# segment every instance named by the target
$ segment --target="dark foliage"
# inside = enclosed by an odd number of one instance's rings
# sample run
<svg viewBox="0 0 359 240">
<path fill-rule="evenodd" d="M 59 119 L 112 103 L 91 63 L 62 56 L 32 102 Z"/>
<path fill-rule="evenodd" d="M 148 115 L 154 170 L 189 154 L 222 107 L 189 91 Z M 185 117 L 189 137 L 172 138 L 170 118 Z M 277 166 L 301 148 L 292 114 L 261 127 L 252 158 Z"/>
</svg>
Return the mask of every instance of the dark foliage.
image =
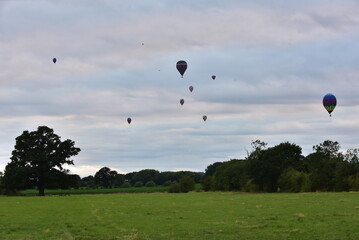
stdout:
<svg viewBox="0 0 359 240">
<path fill-rule="evenodd" d="M 297 145 L 285 142 L 270 148 L 266 148 L 266 143 L 257 140 L 252 142 L 252 149 L 245 160 L 233 160 L 219 164 L 215 163 L 207 167 L 213 176 L 211 178 L 207 177 L 202 180 L 204 190 L 210 190 L 264 192 L 277 192 L 275 191 L 290 192 L 321 191 L 346 191 L 359 189 L 359 149 L 350 149 L 345 153 L 340 152 L 340 146 L 338 142 L 327 140 L 320 144 L 313 146 L 314 152 L 305 157 L 301 155 L 301 148 Z M 214 175 L 210 170 L 215 169 Z"/>
<path fill-rule="evenodd" d="M 181 178 L 179 183 L 180 187 L 180 191 L 184 193 L 186 193 L 190 191 L 193 191 L 195 188 L 195 181 L 189 176 L 183 176 L 185 177 Z"/>
<path fill-rule="evenodd" d="M 10 192 L 23 189 L 36 187 L 38 189 L 40 197 L 44 195 L 44 189 L 54 184 L 60 184 L 60 182 L 72 182 L 71 177 L 66 176 L 68 172 L 62 168 L 64 164 L 74 164 L 70 157 L 77 155 L 80 151 L 80 148 L 75 148 L 75 142 L 68 139 L 64 141 L 61 141 L 59 136 L 54 133 L 53 129 L 41 125 L 35 132 L 24 131 L 16 140 L 15 149 L 12 151 L 11 162 L 6 165 L 4 177 L 4 182 L 6 190 Z M 66 187 L 70 186 L 65 183 Z"/>
</svg>

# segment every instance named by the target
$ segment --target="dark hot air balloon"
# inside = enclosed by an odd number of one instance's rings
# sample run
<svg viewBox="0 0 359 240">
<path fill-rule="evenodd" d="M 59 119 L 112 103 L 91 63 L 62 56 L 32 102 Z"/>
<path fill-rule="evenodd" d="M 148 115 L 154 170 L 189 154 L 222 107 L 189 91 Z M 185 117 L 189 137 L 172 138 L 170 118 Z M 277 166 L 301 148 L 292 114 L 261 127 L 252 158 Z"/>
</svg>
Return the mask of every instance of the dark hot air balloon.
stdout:
<svg viewBox="0 0 359 240">
<path fill-rule="evenodd" d="M 333 94 L 329 93 L 325 95 L 323 99 L 323 105 L 324 107 L 328 112 L 331 118 L 331 113 L 334 109 L 336 106 L 337 102 L 336 98 Z"/>
<path fill-rule="evenodd" d="M 206 115 L 202 115 L 204 116 L 202 117 L 205 122 L 207 120 L 207 116 Z"/>
<path fill-rule="evenodd" d="M 190 92 L 192 92 L 194 88 L 192 87 L 194 86 L 190 86 L 189 88 Z"/>
<path fill-rule="evenodd" d="M 131 118 L 127 118 L 128 125 L 129 124 L 130 124 L 132 120 Z"/>
<path fill-rule="evenodd" d="M 180 74 L 181 74 L 181 75 L 183 79 L 183 76 L 187 68 L 187 64 L 186 61 L 182 60 L 181 60 L 177 62 L 176 67 Z"/>
<path fill-rule="evenodd" d="M 214 75 L 212 75 L 212 79 L 215 80 L 216 76 Z"/>
<path fill-rule="evenodd" d="M 180 104 L 183 105 L 184 103 L 184 99 L 180 99 Z"/>
<path fill-rule="evenodd" d="M 53 62 L 54 64 L 58 61 L 57 60 L 56 58 L 53 58 Z"/>
</svg>

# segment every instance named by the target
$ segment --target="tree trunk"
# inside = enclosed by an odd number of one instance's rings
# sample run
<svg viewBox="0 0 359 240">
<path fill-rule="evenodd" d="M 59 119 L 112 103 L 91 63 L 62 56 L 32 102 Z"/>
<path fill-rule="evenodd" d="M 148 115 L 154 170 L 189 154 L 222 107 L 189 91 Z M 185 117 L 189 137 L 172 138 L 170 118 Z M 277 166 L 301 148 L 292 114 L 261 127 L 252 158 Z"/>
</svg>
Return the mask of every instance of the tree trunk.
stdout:
<svg viewBox="0 0 359 240">
<path fill-rule="evenodd" d="M 40 186 L 38 190 L 39 190 L 38 196 L 45 196 L 45 194 L 44 190 L 45 190 L 42 186 L 40 189 Z"/>
<path fill-rule="evenodd" d="M 39 190 L 38 195 L 39 196 L 45 196 L 45 189 L 44 178 L 42 177 L 39 178 L 38 187 L 38 192 Z"/>
</svg>

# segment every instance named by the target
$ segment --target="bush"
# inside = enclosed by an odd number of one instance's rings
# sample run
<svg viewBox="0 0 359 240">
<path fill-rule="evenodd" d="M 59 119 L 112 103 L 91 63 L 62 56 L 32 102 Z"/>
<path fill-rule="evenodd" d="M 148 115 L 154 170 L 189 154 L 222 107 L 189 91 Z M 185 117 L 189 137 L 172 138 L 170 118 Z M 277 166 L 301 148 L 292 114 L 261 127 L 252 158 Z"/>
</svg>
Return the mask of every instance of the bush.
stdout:
<svg viewBox="0 0 359 240">
<path fill-rule="evenodd" d="M 348 176 L 348 180 L 351 192 L 352 191 L 359 191 L 359 172 L 358 174 L 350 176 L 349 178 Z"/>
<path fill-rule="evenodd" d="M 149 181 L 146 183 L 146 187 L 155 187 L 156 185 L 154 181 Z"/>
<path fill-rule="evenodd" d="M 169 186 L 173 183 L 169 180 L 168 180 L 164 182 L 163 186 Z"/>
<path fill-rule="evenodd" d="M 280 191 L 285 192 L 309 192 L 311 189 L 309 174 L 304 172 L 298 171 L 292 168 L 286 168 L 280 176 L 278 180 L 278 186 L 280 187 Z"/>
<path fill-rule="evenodd" d="M 142 181 L 137 181 L 134 185 L 134 187 L 143 187 L 144 185 Z"/>
<path fill-rule="evenodd" d="M 208 191 L 212 190 L 213 181 L 212 176 L 206 176 L 204 177 L 203 178 L 201 182 L 202 186 L 202 187 L 204 191 Z"/>
<path fill-rule="evenodd" d="M 179 193 L 181 192 L 180 185 L 177 183 L 172 183 L 169 187 L 168 192 L 171 193 Z"/>
<path fill-rule="evenodd" d="M 259 191 L 259 187 L 258 185 L 253 183 L 253 179 L 251 179 L 247 181 L 244 185 L 242 189 L 243 191 L 248 192 L 254 193 L 255 192 L 261 192 Z"/>
<path fill-rule="evenodd" d="M 186 193 L 195 189 L 195 183 L 193 179 L 194 178 L 188 177 L 190 176 L 186 176 L 180 179 L 180 181 L 179 186 L 180 184 L 180 191 Z"/>
<path fill-rule="evenodd" d="M 131 187 L 131 186 L 130 182 L 124 182 L 121 186 L 121 188 L 127 188 Z"/>
</svg>

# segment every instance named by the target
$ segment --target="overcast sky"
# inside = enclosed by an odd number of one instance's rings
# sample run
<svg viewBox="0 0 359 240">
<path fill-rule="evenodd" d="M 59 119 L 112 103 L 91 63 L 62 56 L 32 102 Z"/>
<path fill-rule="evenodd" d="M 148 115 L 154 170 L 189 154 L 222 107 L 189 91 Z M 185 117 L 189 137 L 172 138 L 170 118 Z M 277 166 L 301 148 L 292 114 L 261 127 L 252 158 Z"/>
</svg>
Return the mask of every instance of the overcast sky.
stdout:
<svg viewBox="0 0 359 240">
<path fill-rule="evenodd" d="M 312 152 L 312 146 L 329 139 L 341 143 L 342 150 L 359 147 L 359 0 L 304 0 L 300 1 L 266 0 L 241 1 L 235 0 L 179 0 L 0 0 L 0 171 L 4 170 L 15 144 L 15 138 L 25 130 L 33 131 L 43 124 L 53 129 L 63 140 L 71 138 L 82 151 L 74 158 L 75 166 L 68 167 L 72 172 L 81 176 L 93 175 L 103 166 L 125 173 L 149 168 L 161 171 L 178 170 L 204 171 L 207 166 L 215 162 L 245 157 L 252 141 L 258 139 L 273 146 L 286 141 L 302 146 L 304 156 Z M 333 92 L 339 103 L 330 118 L 322 104 L 323 95 Z M 177 60 L 187 60 L 188 68 L 182 79 L 176 68 Z M 125 120 L 129 117 L 133 118 L 130 126 Z M 182 97 L 186 101 L 182 107 L 179 102 Z M 191 84 L 194 88 L 193 93 L 187 89 Z M 203 115 L 209 116 L 205 123 L 202 119 Z M 58 63 L 51 62 L 55 56 Z"/>
</svg>

